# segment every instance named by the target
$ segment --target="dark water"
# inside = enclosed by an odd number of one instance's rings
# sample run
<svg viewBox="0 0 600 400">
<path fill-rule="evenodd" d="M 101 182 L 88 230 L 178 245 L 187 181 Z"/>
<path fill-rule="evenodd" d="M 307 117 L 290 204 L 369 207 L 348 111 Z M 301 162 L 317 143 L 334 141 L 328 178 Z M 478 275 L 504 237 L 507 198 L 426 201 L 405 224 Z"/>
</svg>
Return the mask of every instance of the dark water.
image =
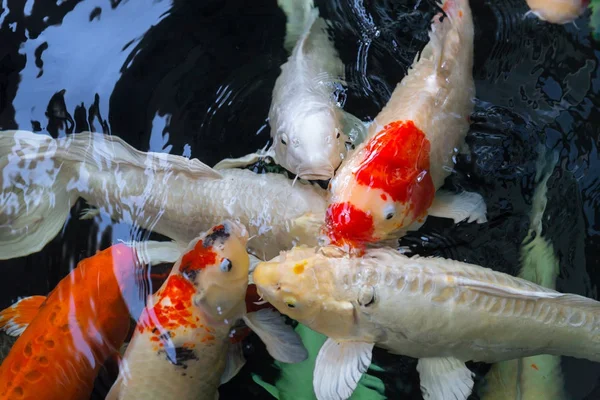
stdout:
<svg viewBox="0 0 600 400">
<path fill-rule="evenodd" d="M 140 150 L 163 151 L 195 157 L 210 165 L 226 157 L 241 156 L 265 145 L 270 137 L 267 117 L 272 87 L 286 56 L 283 46 L 285 18 L 275 1 L 67 0 L 63 2 L 3 0 L 0 6 L 0 129 L 20 129 L 47 132 L 55 137 L 91 129 L 120 136 Z M 598 73 L 600 46 L 592 40 L 587 25 L 589 11 L 573 25 L 555 26 L 522 16 L 527 10 L 525 3 L 517 0 L 471 1 L 476 31 L 474 75 L 477 87 L 477 100 L 469 136 L 470 154 L 459 157 L 455 173 L 448 178 L 447 187 L 481 192 L 488 205 L 488 224 L 453 224 L 431 218 L 419 232 L 402 239 L 421 255 L 440 255 L 515 274 L 519 267 L 519 247 L 527 232 L 539 142 L 559 153 L 559 163 L 548 183 L 548 205 L 544 220 L 544 236 L 551 240 L 561 264 L 556 289 L 598 299 L 597 286 L 600 281 L 600 203 L 600 164 L 597 147 L 600 136 L 600 81 Z M 429 21 L 437 9 L 432 1 L 384 0 L 317 0 L 322 15 L 332 20 L 336 45 L 347 68 L 346 109 L 365 121 L 373 118 L 388 99 L 396 83 L 402 79 L 418 51 L 426 44 Z M 85 204 L 79 201 L 62 233 L 40 252 L 24 258 L 0 262 L 4 278 L 0 280 L 0 307 L 7 307 L 20 296 L 48 293 L 78 262 L 119 239 L 129 240 L 134 228 L 102 218 L 85 221 L 76 219 Z M 221 388 L 221 398 L 269 398 L 265 391 L 250 380 L 251 370 L 271 381 L 278 375 L 258 338 L 250 337 L 246 350 L 248 362 L 238 377 Z M 414 359 L 391 356 L 376 349 L 374 360 L 385 372 L 373 373 L 385 382 L 388 398 L 421 399 Z M 600 364 L 562 357 L 567 392 L 572 399 L 600 399 Z M 94 395 L 99 399 L 110 384 L 110 374 L 103 373 Z M 488 370 L 484 364 L 473 367 L 482 374 Z"/>
</svg>

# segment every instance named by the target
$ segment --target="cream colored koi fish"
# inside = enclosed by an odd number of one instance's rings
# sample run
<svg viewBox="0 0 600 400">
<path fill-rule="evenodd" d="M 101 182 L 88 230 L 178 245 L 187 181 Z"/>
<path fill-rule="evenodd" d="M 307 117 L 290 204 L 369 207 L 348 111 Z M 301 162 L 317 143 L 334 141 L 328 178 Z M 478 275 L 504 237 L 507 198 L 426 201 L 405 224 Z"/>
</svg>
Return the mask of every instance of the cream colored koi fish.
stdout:
<svg viewBox="0 0 600 400">
<path fill-rule="evenodd" d="M 150 298 L 149 303 L 140 316 L 135 333 L 126 350 L 118 378 L 107 396 L 108 400 L 135 399 L 148 399 L 213 400 L 218 397 L 218 388 L 220 384 L 229 380 L 239 371 L 245 362 L 240 343 L 231 344 L 230 334 L 237 321 L 243 319 L 267 343 L 267 348 L 274 357 L 283 362 L 301 362 L 307 357 L 306 349 L 292 327 L 285 324 L 281 316 L 273 310 L 264 309 L 254 313 L 246 313 L 246 292 L 248 285 L 249 259 L 246 249 L 248 237 L 246 229 L 243 225 L 230 221 L 225 221 L 193 241 L 175 265 L 168 278 L 158 291 Z"/>
<path fill-rule="evenodd" d="M 367 138 L 342 164 L 330 184 L 330 196 L 325 230 L 331 242 L 337 244 L 347 243 L 351 245 L 380 241 L 399 236 L 408 229 L 417 229 L 428 215 L 453 218 L 456 222 L 463 220 L 485 222 L 485 203 L 479 194 L 465 192 L 457 196 L 438 190 L 454 167 L 454 158 L 458 150 L 465 145 L 464 140 L 469 128 L 468 118 L 473 108 L 474 84 L 472 76 L 473 58 L 473 23 L 468 0 L 445 0 L 443 9 L 446 15 L 439 14 L 433 19 L 429 42 L 415 61 L 409 72 L 397 86 L 388 102 L 370 126 Z"/>
<path fill-rule="evenodd" d="M 491 363 L 540 354 L 565 355 L 600 362 L 600 302 L 577 295 L 560 293 L 512 276 L 470 264 L 439 258 L 407 257 L 390 248 L 368 249 L 363 257 L 350 257 L 339 248 L 325 247 L 318 250 L 302 246 L 282 254 L 270 262 L 259 263 L 253 275 L 259 294 L 284 314 L 329 337 L 317 356 L 313 383 L 318 400 L 345 399 L 351 395 L 359 379 L 369 366 L 373 347 L 378 346 L 392 353 L 419 358 L 418 367 L 424 399 L 466 399 L 472 391 L 473 377 L 464 363 L 471 360 Z"/>
<path fill-rule="evenodd" d="M 526 0 L 530 10 L 526 15 L 531 13 L 536 16 L 541 20 L 556 24 L 564 24 L 572 22 L 584 13 L 590 2 L 589 0 Z"/>
<path fill-rule="evenodd" d="M 484 400 L 502 400 L 507 399 L 536 400 L 540 399 L 567 400 L 561 366 L 561 357 L 545 354 L 535 356 L 501 362 L 493 365 L 485 378 L 485 382 L 480 398 Z M 553 290 L 556 285 L 556 279 L 560 271 L 559 261 L 551 241 L 543 236 L 542 222 L 547 202 L 547 183 L 558 161 L 558 153 L 550 153 L 544 147 L 540 145 L 537 166 L 536 180 L 537 185 L 533 194 L 529 230 L 521 245 L 521 270 L 517 276 Z"/>
<path fill-rule="evenodd" d="M 281 73 L 275 82 L 269 114 L 269 123 L 271 127 L 272 146 L 264 155 L 271 155 L 276 162 L 302 179 L 317 180 L 327 180 L 331 178 L 352 144 L 363 140 L 366 135 L 365 125 L 357 118 L 346 112 L 340 106 L 336 93 L 340 90 L 345 74 L 345 68 L 327 31 L 327 22 L 319 16 L 319 10 L 313 6 L 313 0 L 278 0 L 279 5 L 287 16 L 285 46 L 290 55 L 286 63 L 281 66 Z M 218 164 L 218 168 L 239 166 L 254 162 L 261 156 L 257 152 L 238 159 L 226 159 Z"/>
<path fill-rule="evenodd" d="M 296 242 L 317 244 L 316 239 L 325 214 L 325 191 L 317 186 L 293 182 L 282 175 L 270 173 L 258 175 L 248 170 L 230 169 L 216 171 L 198 160 L 167 154 L 138 151 L 116 136 L 87 132 L 54 139 L 48 136 L 25 131 L 2 131 L 0 135 L 0 259 L 19 257 L 41 250 L 62 228 L 75 201 L 80 197 L 96 208 L 86 213 L 82 218 L 90 218 L 102 211 L 119 221 L 124 221 L 167 236 L 184 248 L 202 231 L 209 229 L 224 219 L 235 219 L 247 226 L 250 234 L 249 250 L 262 259 L 272 258 L 282 249 L 290 249 Z"/>
</svg>

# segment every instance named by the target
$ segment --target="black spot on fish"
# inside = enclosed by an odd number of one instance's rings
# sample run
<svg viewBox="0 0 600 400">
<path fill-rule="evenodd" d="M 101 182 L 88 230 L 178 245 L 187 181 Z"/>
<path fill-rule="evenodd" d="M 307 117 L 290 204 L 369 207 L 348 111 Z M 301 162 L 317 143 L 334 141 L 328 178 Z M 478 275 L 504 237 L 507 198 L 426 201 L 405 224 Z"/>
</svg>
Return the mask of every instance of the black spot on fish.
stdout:
<svg viewBox="0 0 600 400">
<path fill-rule="evenodd" d="M 159 338 L 164 341 L 165 341 L 169 340 L 172 336 L 170 331 L 165 331 L 159 335 Z"/>
<path fill-rule="evenodd" d="M 203 246 L 206 248 L 211 247 L 213 246 L 215 241 L 220 239 L 221 241 L 230 237 L 230 233 L 226 231 L 225 227 L 222 225 L 218 227 L 217 227 L 208 235 L 206 237 L 203 241 Z"/>
<path fill-rule="evenodd" d="M 164 354 L 167 360 L 172 364 L 187 370 L 187 362 L 191 360 L 199 360 L 195 353 L 193 349 L 186 346 L 174 347 L 170 339 L 170 338 L 164 341 L 165 345 L 165 349 L 157 351 L 159 355 Z M 167 343 L 171 345 L 172 346 L 167 346 Z"/>
</svg>

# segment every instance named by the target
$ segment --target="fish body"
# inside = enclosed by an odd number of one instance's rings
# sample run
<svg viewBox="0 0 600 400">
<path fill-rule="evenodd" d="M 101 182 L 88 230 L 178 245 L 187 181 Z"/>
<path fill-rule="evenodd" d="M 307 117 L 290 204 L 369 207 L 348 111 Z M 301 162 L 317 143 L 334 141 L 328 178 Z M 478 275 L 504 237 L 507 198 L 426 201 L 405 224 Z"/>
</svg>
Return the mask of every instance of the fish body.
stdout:
<svg viewBox="0 0 600 400">
<path fill-rule="evenodd" d="M 229 334 L 235 321 L 242 318 L 246 310 L 245 300 L 248 281 L 249 258 L 246 251 L 247 233 L 244 226 L 226 220 L 192 242 L 175 266 L 164 284 L 152 297 L 140 318 L 135 332 L 125 354 L 120 374 L 107 399 L 164 399 L 168 398 L 187 399 L 214 399 L 226 365 L 230 339 Z"/>
<path fill-rule="evenodd" d="M 439 258 L 407 257 L 390 248 L 369 249 L 363 257 L 350 257 L 339 248 L 327 247 L 317 250 L 306 247 L 297 247 L 266 263 L 260 263 L 254 271 L 253 279 L 261 296 L 283 313 L 315 330 L 328 336 L 332 342 L 319 356 L 315 373 L 315 391 L 322 393 L 318 386 L 332 387 L 324 381 L 337 378 L 322 372 L 330 368 L 347 371 L 345 365 L 335 365 L 334 359 L 352 358 L 339 353 L 346 346 L 348 353 L 358 358 L 356 370 L 349 367 L 351 377 L 360 377 L 370 362 L 370 354 L 373 344 L 390 352 L 418 358 L 422 385 L 435 394 L 435 388 L 469 394 L 473 381 L 463 362 L 470 361 L 496 362 L 541 354 L 564 355 L 600 362 L 600 302 L 576 295 L 560 293 L 512 276 L 461 262 Z M 458 383 L 439 382 L 444 376 L 455 377 L 454 370 L 460 371 Z M 320 399 L 347 398 L 321 395 Z M 353 381 L 347 376 L 341 376 L 340 381 Z"/>
<path fill-rule="evenodd" d="M 281 0 L 280 5 L 287 14 L 288 22 L 286 40 L 287 46 L 295 36 L 299 36 L 286 63 L 281 66 L 281 72 L 275 83 L 269 114 L 275 159 L 280 165 L 304 179 L 330 179 L 346 154 L 346 143 L 349 139 L 344 130 L 344 111 L 339 107 L 336 97 L 339 84 L 344 78 L 344 65 L 340 59 L 333 43 L 328 36 L 326 21 L 319 16 L 318 9 L 314 8 L 311 0 Z"/>
<path fill-rule="evenodd" d="M 135 287 L 137 257 L 133 249 L 123 244 L 117 244 L 89 258 L 82 260 L 74 270 L 60 282 L 47 298 L 36 296 L 26 298 L 0 313 L 0 324 L 3 330 L 12 335 L 20 335 L 0 367 L 0 399 L 12 400 L 39 399 L 42 394 L 45 400 L 89 400 L 95 378 L 104 362 L 119 350 L 129 331 L 129 312 L 125 298 Z"/>
<path fill-rule="evenodd" d="M 109 214 L 113 219 L 129 222 L 164 235 L 186 246 L 203 230 L 207 230 L 224 219 L 237 219 L 247 227 L 252 238 L 249 243 L 250 250 L 263 259 L 271 258 L 281 250 L 290 248 L 297 242 L 316 244 L 318 232 L 324 218 L 327 194 L 320 187 L 291 181 L 281 174 L 256 174 L 248 170 L 230 169 L 216 171 L 197 160 L 173 155 L 138 151 L 116 136 L 86 132 L 57 139 L 24 131 L 5 131 L 0 134 L 0 167 L 2 171 L 0 178 L 0 258 L 13 258 L 37 252 L 59 232 L 77 198 L 82 197 L 91 205 Z M 91 219 L 99 210 L 93 210 L 82 217 Z"/>
<path fill-rule="evenodd" d="M 590 2 L 589 0 L 527 0 L 527 3 L 530 8 L 529 12 L 535 15 L 541 20 L 556 24 L 564 24 L 572 22 L 584 13 Z"/>
<path fill-rule="evenodd" d="M 383 240 L 423 219 L 433 202 L 435 194 L 454 167 L 453 157 L 464 142 L 469 126 L 468 117 L 473 108 L 474 84 L 472 76 L 473 58 L 473 23 L 468 0 L 447 0 L 444 4 L 445 18 L 439 14 L 434 18 L 429 42 L 404 78 L 396 87 L 390 99 L 371 124 L 367 138 L 342 164 L 330 184 L 331 195 L 327 212 L 326 231 L 332 242 L 372 242 Z"/>
<path fill-rule="evenodd" d="M 560 293 L 512 276 L 466 263 L 438 258 L 407 257 L 389 248 L 368 250 L 364 257 L 327 256 L 322 252 L 337 251 L 329 248 L 317 253 L 313 248 L 285 252 L 285 262 L 260 263 L 252 276 L 260 294 L 275 307 L 315 330 L 332 338 L 369 341 L 392 352 L 417 358 L 451 356 L 466 361 L 496 362 L 536 354 L 566 355 L 598 361 L 600 341 L 600 303 L 584 297 Z M 306 318 L 302 311 L 295 311 L 300 305 L 290 310 L 283 302 L 283 296 L 272 292 L 270 284 L 279 283 L 280 293 L 285 293 L 289 286 L 291 298 L 302 304 L 303 299 L 315 300 L 312 318 Z M 294 272 L 295 265 L 302 265 L 303 271 L 298 274 Z"/>
</svg>

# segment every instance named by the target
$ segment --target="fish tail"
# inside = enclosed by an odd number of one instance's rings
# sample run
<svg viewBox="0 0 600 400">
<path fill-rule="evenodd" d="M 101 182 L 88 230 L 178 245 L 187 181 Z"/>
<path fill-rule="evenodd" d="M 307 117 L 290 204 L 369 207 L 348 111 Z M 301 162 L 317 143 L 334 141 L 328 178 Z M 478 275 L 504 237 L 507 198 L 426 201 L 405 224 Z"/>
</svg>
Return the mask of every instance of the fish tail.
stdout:
<svg viewBox="0 0 600 400">
<path fill-rule="evenodd" d="M 0 259 L 8 259 L 24 256 L 39 251 L 58 234 L 69 214 L 70 209 L 78 198 L 77 194 L 67 189 L 71 175 L 67 172 L 71 164 L 67 162 L 59 163 L 55 161 L 55 155 L 61 151 L 59 141 L 48 136 L 25 131 L 5 131 L 0 134 Z"/>
<path fill-rule="evenodd" d="M 468 0 L 445 0 L 441 6 L 444 14 L 440 13 L 433 17 L 432 29 L 429 36 L 430 41 L 423 51 L 420 56 L 428 59 L 432 58 L 439 73 L 443 76 L 448 74 L 448 71 L 457 70 L 455 64 L 465 64 L 467 60 L 472 60 L 474 30 L 471 12 Z M 469 74 L 473 65 L 464 65 L 464 67 L 469 68 Z"/>
<path fill-rule="evenodd" d="M 287 19 L 286 26 L 286 33 L 284 41 L 284 48 L 290 53 L 301 37 L 306 34 L 312 24 L 318 15 L 318 11 L 314 9 L 313 0 L 278 0 L 278 4 L 285 14 Z"/>
<path fill-rule="evenodd" d="M 38 313 L 39 309 L 46 299 L 46 296 L 29 296 L 18 301 L 11 306 L 1 311 L 0 312 L 0 331 L 4 331 L 8 335 L 16 337 L 21 335 L 30 323 Z"/>
</svg>

